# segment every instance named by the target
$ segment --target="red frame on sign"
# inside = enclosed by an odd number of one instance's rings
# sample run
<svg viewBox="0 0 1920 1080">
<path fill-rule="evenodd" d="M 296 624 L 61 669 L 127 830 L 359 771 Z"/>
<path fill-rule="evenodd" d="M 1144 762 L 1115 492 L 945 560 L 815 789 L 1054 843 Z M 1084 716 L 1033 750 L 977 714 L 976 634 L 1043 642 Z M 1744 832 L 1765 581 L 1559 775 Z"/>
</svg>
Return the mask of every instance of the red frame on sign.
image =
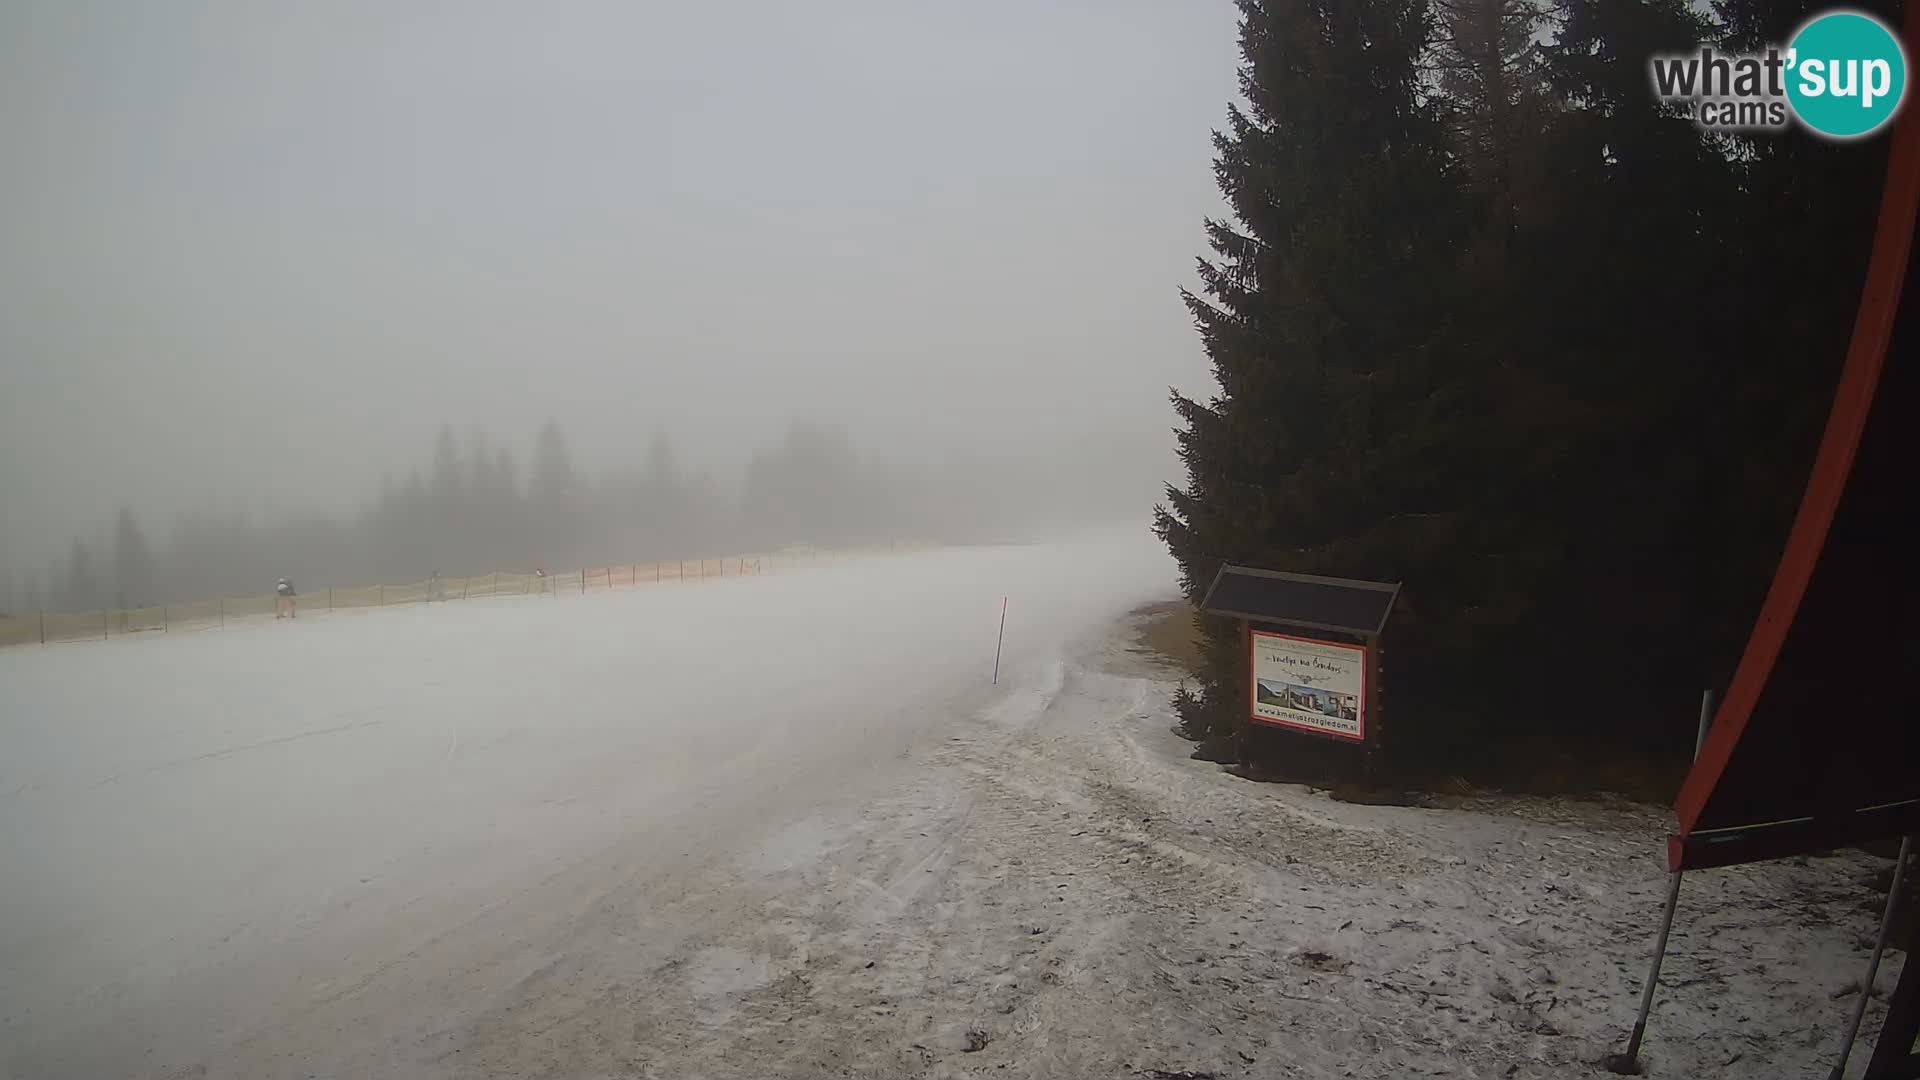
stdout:
<svg viewBox="0 0 1920 1080">
<path fill-rule="evenodd" d="M 1364 742 L 1367 736 L 1368 666 L 1371 660 L 1368 646 L 1252 629 L 1250 625 L 1242 624 L 1246 626 L 1247 650 L 1249 661 L 1249 717 L 1252 722 L 1283 727 L 1350 742 Z M 1356 707 L 1358 730 L 1356 734 L 1333 731 L 1292 721 L 1260 716 L 1257 712 L 1257 673 L 1254 662 L 1254 651 L 1257 637 L 1277 638 L 1361 652 L 1360 684 Z"/>
</svg>

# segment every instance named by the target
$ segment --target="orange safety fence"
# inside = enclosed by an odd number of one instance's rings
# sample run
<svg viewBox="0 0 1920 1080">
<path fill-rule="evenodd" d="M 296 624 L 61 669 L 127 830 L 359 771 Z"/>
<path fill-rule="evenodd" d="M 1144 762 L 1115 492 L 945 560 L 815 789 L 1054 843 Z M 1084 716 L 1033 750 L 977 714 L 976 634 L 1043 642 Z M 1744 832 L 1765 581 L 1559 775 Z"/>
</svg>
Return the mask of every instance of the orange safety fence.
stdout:
<svg viewBox="0 0 1920 1080">
<path fill-rule="evenodd" d="M 748 555 L 615 565 L 538 575 L 532 573 L 503 571 L 464 577 L 433 578 L 414 582 L 312 590 L 294 597 L 294 617 L 307 617 L 363 609 L 502 596 L 553 595 L 760 575 L 775 565 L 774 555 Z M 197 631 L 274 618 L 279 608 L 277 595 L 263 594 L 155 606 L 74 613 L 44 611 L 0 613 L 0 646 L 84 641 L 136 635 Z M 789 552 L 787 566 L 808 561 Z"/>
<path fill-rule="evenodd" d="M 862 556 L 923 550 L 933 545 L 897 543 L 886 547 L 834 550 L 795 546 L 773 553 L 615 565 L 538 575 L 534 573 L 503 571 L 465 577 L 430 578 L 424 581 L 314 590 L 299 594 L 294 601 L 294 617 L 433 602 L 504 596 L 559 595 L 670 583 L 757 576 L 780 569 L 790 570 Z M 73 613 L 43 611 L 0 613 L 0 646 L 83 641 L 144 634 L 196 631 L 273 618 L 278 611 L 277 596 L 265 594 L 152 606 Z"/>
</svg>

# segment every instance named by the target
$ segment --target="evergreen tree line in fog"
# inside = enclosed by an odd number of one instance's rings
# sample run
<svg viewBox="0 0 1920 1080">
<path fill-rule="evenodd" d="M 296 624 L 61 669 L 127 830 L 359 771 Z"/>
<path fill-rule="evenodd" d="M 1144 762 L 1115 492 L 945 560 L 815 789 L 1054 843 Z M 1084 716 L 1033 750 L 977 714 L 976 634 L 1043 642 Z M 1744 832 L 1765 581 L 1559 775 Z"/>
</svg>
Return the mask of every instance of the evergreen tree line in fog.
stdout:
<svg viewBox="0 0 1920 1080">
<path fill-rule="evenodd" d="M 185 514 L 157 535 L 128 508 L 102 508 L 112 526 L 75 536 L 59 564 L 32 570 L 14 567 L 0 609 L 82 611 L 267 593 L 282 575 L 303 591 L 514 570 L 565 570 L 769 551 L 792 545 L 845 546 L 896 542 L 993 542 L 1019 540 L 1075 525 L 1138 519 L 1168 472 L 1171 457 L 1150 446 L 1091 441 L 1052 452 L 921 465 L 890 464 L 861 453 L 842 430 L 796 422 L 777 443 L 755 453 L 732 484 L 680 463 L 668 438 L 656 436 L 641 458 L 592 477 L 574 463 L 562 428 L 550 420 L 539 431 L 524 469 L 509 448 L 479 431 L 462 438 L 444 427 L 433 444 L 431 465 L 383 488 L 358 514 L 292 513 L 276 516 L 233 512 Z"/>
</svg>

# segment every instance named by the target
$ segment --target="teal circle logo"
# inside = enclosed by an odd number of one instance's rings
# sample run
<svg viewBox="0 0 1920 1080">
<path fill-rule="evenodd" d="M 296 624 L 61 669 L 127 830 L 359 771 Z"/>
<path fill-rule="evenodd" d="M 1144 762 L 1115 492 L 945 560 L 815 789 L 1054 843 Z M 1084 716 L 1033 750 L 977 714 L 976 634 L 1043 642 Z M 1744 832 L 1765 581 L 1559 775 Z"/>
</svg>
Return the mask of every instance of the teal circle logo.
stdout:
<svg viewBox="0 0 1920 1080">
<path fill-rule="evenodd" d="M 1886 124 L 1897 113 L 1906 89 L 1907 60 L 1898 37 L 1877 18 L 1862 13 L 1839 11 L 1818 16 L 1804 25 L 1789 44 L 1786 94 L 1795 113 L 1812 131 L 1838 140 L 1866 136 Z"/>
</svg>

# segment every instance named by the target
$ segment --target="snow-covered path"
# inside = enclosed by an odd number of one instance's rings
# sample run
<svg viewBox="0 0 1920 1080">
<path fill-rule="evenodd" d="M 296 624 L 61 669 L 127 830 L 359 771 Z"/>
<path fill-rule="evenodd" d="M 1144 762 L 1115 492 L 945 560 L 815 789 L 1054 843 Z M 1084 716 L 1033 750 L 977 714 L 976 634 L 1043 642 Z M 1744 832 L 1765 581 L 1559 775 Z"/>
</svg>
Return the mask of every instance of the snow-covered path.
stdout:
<svg viewBox="0 0 1920 1080">
<path fill-rule="evenodd" d="M 1194 761 L 1167 731 L 1168 676 L 1125 650 L 1120 615 L 1170 591 L 1171 567 L 1150 539 L 1132 533 L 1048 546 L 933 552 L 699 586 L 440 606 L 182 637 L 0 652 L 0 1075 L 310 1076 L 935 1075 L 1562 1076 L 1587 1074 L 1628 1019 L 1662 889 L 1657 811 L 1624 805 L 1511 801 L 1452 811 L 1342 805 L 1293 787 L 1249 784 Z M 1847 1004 L 1829 995 L 1857 972 L 1855 940 L 1869 924 L 1849 858 L 1699 875 L 1689 889 L 1646 1059 L 1655 1076 L 1799 1075 L 1824 1060 Z M 1001 685 L 988 684 L 1001 595 L 1012 597 Z"/>
</svg>

